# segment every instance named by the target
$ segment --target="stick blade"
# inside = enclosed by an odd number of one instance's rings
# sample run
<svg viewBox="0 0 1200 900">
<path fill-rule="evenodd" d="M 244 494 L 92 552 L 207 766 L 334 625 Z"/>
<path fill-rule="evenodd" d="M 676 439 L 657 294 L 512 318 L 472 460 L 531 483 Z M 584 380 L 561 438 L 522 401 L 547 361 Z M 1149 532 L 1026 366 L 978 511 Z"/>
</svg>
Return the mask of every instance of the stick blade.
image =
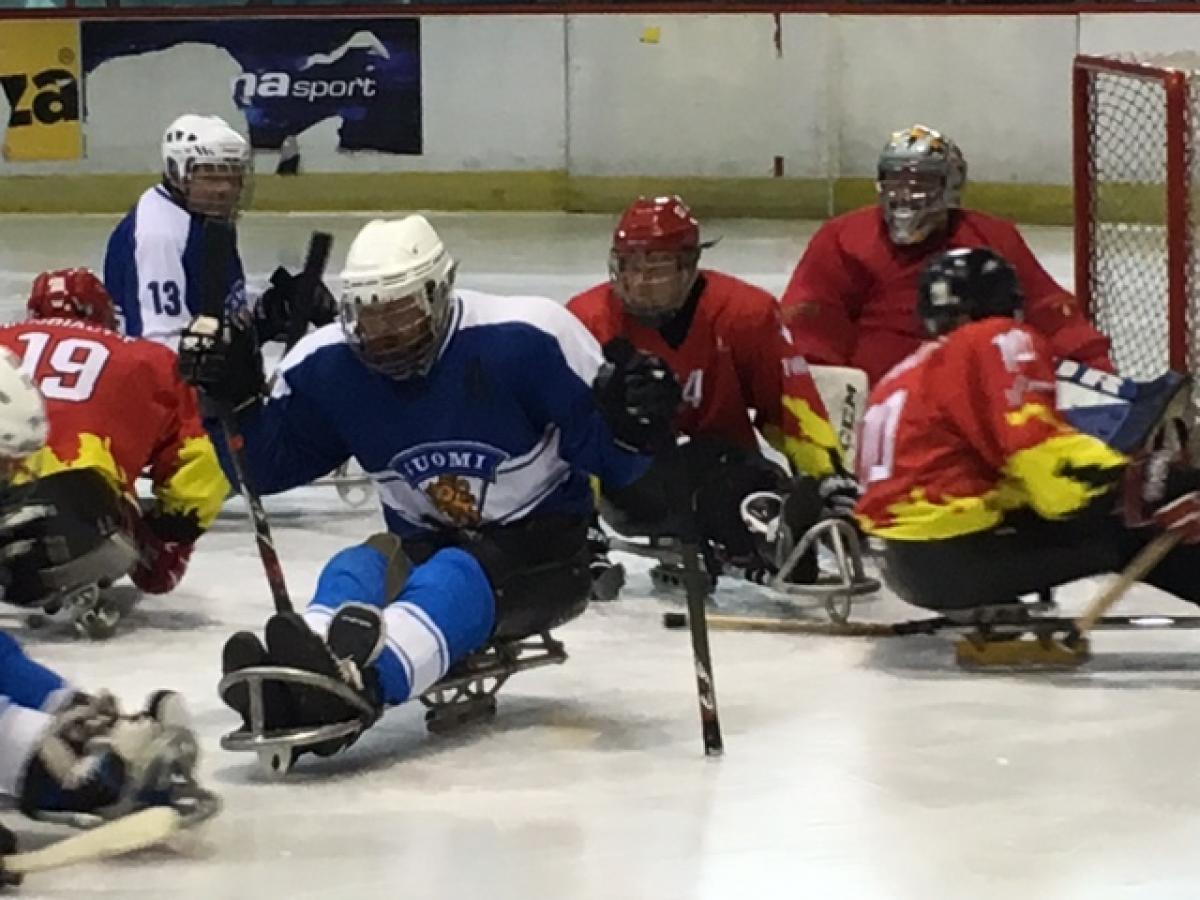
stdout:
<svg viewBox="0 0 1200 900">
<path fill-rule="evenodd" d="M 3 869 L 8 873 L 20 875 L 126 854 L 161 843 L 182 828 L 182 818 L 179 812 L 169 807 L 153 807 L 111 821 L 78 835 L 63 839 L 38 850 L 14 854 L 6 857 L 2 861 Z"/>
</svg>

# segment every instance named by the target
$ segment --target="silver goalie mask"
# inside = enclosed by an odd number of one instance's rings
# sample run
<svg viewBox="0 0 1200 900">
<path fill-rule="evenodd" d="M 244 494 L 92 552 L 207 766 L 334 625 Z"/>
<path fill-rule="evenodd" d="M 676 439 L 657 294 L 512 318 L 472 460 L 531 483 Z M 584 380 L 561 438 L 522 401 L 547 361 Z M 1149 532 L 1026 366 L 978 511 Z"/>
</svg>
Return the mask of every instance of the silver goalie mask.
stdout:
<svg viewBox="0 0 1200 900">
<path fill-rule="evenodd" d="M 962 189 L 966 180 L 966 163 L 956 143 L 935 131 L 920 124 L 891 134 L 880 156 L 877 175 L 878 201 L 892 242 L 902 247 L 919 244 L 946 228 L 950 210 L 960 206 Z"/>
</svg>

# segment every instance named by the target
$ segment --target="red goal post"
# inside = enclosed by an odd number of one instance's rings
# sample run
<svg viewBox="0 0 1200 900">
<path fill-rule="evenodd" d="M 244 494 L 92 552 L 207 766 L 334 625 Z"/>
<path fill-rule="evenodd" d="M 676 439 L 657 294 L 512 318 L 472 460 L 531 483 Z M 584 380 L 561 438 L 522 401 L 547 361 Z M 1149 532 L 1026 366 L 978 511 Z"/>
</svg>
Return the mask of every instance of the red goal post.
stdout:
<svg viewBox="0 0 1200 900">
<path fill-rule="evenodd" d="M 1196 227 L 1193 194 L 1197 186 L 1200 82 L 1200 57 L 1193 55 L 1145 59 L 1077 56 L 1073 68 L 1073 127 L 1076 293 L 1085 312 L 1112 340 L 1114 360 L 1121 374 L 1147 380 L 1169 368 L 1193 373 L 1200 369 L 1200 279 L 1193 237 Z"/>
</svg>

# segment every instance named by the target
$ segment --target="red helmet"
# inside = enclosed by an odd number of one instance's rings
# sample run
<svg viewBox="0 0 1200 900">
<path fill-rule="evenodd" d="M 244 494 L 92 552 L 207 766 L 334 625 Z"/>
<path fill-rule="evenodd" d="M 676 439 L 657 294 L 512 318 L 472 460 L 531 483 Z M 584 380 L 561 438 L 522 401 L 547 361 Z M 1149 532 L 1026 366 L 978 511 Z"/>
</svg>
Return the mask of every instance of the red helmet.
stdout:
<svg viewBox="0 0 1200 900">
<path fill-rule="evenodd" d="M 698 222 L 681 198 L 673 197 L 639 198 L 623 214 L 614 233 L 609 265 L 611 285 L 629 314 L 651 325 L 658 325 L 670 320 L 685 304 L 696 280 L 701 246 Z"/>
<path fill-rule="evenodd" d="M 27 305 L 28 316 L 32 319 L 61 318 L 76 319 L 93 323 L 108 328 L 116 328 L 116 317 L 112 298 L 96 275 L 86 268 L 75 268 L 42 273 L 35 278 Z"/>
<path fill-rule="evenodd" d="M 613 252 L 646 251 L 679 251 L 700 249 L 699 223 L 683 200 L 677 196 L 650 199 L 641 197 L 625 210 L 614 232 L 613 241 Z"/>
</svg>

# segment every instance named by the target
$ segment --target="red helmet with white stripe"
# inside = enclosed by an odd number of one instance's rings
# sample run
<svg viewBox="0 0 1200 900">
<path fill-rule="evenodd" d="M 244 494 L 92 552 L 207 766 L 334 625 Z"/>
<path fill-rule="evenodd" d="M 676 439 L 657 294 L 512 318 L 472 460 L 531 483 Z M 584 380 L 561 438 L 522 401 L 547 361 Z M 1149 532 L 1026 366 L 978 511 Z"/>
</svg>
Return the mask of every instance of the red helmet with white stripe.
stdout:
<svg viewBox="0 0 1200 900">
<path fill-rule="evenodd" d="M 609 262 L 610 280 L 614 291 L 630 315 L 650 324 L 660 324 L 670 319 L 685 303 L 696 279 L 701 248 L 699 224 L 686 204 L 678 196 L 651 198 L 641 197 L 625 210 L 614 232 Z"/>
<path fill-rule="evenodd" d="M 81 320 L 112 329 L 116 327 L 116 317 L 112 298 L 96 275 L 86 268 L 78 268 L 45 272 L 37 276 L 33 284 L 27 306 L 28 317 L 32 319 L 65 318 Z"/>
</svg>

